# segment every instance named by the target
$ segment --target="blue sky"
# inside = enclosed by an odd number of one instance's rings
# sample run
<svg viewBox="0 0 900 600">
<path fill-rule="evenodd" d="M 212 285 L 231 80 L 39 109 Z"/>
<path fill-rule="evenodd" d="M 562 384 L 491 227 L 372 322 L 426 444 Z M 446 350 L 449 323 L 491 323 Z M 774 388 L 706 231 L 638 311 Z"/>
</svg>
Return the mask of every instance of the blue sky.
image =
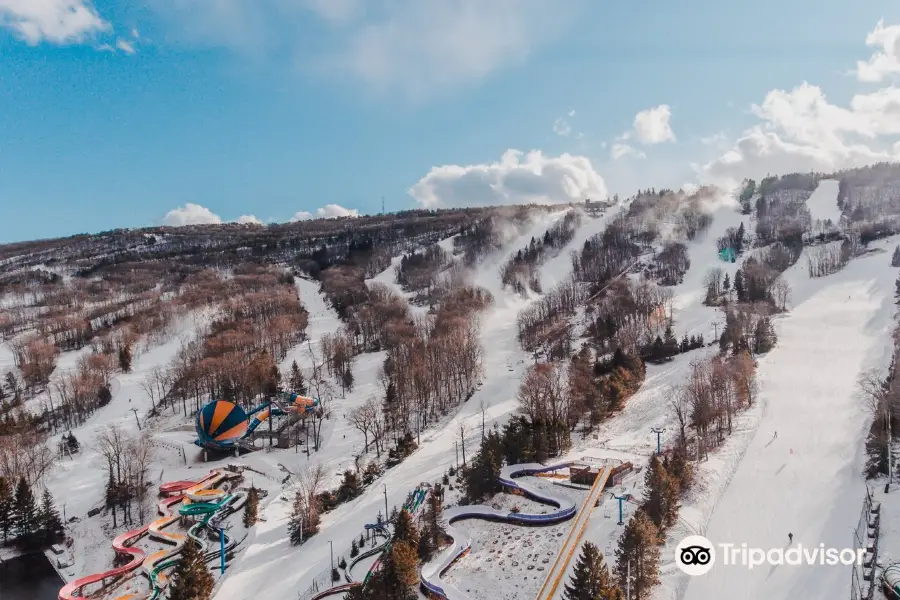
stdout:
<svg viewBox="0 0 900 600">
<path fill-rule="evenodd" d="M 0 242 L 158 224 L 233 220 L 250 214 L 263 221 L 379 211 L 382 195 L 388 209 L 531 201 L 556 202 L 611 193 L 629 194 L 639 187 L 711 183 L 726 185 L 742 177 L 807 168 L 831 169 L 898 157 L 900 93 L 892 83 L 900 71 L 900 4 L 886 1 L 762 0 L 747 4 L 710 1 L 612 3 L 575 0 L 148 0 L 138 7 L 123 0 L 0 0 Z"/>
</svg>

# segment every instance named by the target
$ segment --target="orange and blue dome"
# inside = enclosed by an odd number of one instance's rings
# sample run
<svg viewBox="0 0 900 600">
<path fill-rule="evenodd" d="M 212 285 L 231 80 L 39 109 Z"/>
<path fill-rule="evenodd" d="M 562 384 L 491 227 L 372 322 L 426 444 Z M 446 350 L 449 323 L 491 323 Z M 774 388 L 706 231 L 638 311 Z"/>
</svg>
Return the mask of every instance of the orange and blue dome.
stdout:
<svg viewBox="0 0 900 600">
<path fill-rule="evenodd" d="M 248 417 L 243 408 L 230 401 L 218 400 L 205 405 L 196 416 L 196 430 L 198 437 L 198 445 L 214 448 L 233 448 L 234 442 L 242 438 L 247 434 L 249 426 Z"/>
</svg>

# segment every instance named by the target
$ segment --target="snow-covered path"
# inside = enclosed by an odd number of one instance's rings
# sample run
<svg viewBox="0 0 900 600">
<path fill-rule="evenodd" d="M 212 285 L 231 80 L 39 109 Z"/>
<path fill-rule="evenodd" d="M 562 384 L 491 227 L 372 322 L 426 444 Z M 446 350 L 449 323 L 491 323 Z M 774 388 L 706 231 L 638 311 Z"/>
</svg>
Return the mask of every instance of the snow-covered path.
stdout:
<svg viewBox="0 0 900 600">
<path fill-rule="evenodd" d="M 294 278 L 300 300 L 309 313 L 307 327 L 305 332 L 309 343 L 305 341 L 290 349 L 280 364 L 281 372 L 287 372 L 293 361 L 297 360 L 299 366 L 312 368 L 312 362 L 309 356 L 309 344 L 316 350 L 323 334 L 334 334 L 341 327 L 341 322 L 333 308 L 319 290 L 319 282 L 299 277 Z"/>
<path fill-rule="evenodd" d="M 706 535 L 714 544 L 735 543 L 763 549 L 788 547 L 787 532 L 794 533 L 794 544 L 843 548 L 851 546 L 851 529 L 858 521 L 864 490 L 862 471 L 864 440 L 869 420 L 856 388 L 859 374 L 869 368 L 885 368 L 890 362 L 894 307 L 893 294 L 897 271 L 890 266 L 890 251 L 855 259 L 843 271 L 825 278 L 808 280 L 804 257 L 784 274 L 794 289 L 795 303 L 791 312 L 777 320 L 778 345 L 759 361 L 760 402 L 763 406 L 759 427 L 710 521 Z M 728 597 L 779 599 L 845 597 L 849 592 L 850 571 L 847 566 L 764 566 L 749 570 L 743 567 L 723 566 L 718 556 L 716 567 L 707 575 L 690 579 L 684 599 L 693 600 Z M 896 240 L 886 240 L 871 247 L 892 248 Z"/>
</svg>

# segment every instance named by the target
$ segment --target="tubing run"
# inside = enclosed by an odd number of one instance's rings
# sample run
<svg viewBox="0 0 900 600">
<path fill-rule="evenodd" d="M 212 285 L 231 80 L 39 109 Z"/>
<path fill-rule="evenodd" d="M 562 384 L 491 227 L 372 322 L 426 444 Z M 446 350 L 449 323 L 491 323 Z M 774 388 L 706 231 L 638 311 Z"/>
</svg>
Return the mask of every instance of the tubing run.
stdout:
<svg viewBox="0 0 900 600">
<path fill-rule="evenodd" d="M 69 583 L 62 587 L 58 595 L 58 600 L 76 600 L 82 597 L 80 592 L 86 586 L 130 573 L 139 567 L 144 566 L 144 573 L 150 581 L 152 592 L 144 598 L 157 599 L 167 580 L 162 571 L 178 561 L 166 561 L 180 552 L 185 540 L 184 534 L 170 533 L 161 530 L 180 518 L 170 514 L 170 507 L 185 500 L 189 503 L 184 508 L 195 505 L 193 499 L 216 500 L 216 511 L 232 507 L 234 498 L 222 490 L 208 489 L 226 479 L 235 478 L 238 474 L 220 470 L 214 470 L 198 481 L 179 481 L 162 484 L 159 489 L 162 494 L 178 494 L 164 499 L 156 505 L 161 518 L 139 528 L 119 535 L 112 542 L 113 549 L 118 553 L 132 556 L 132 560 L 124 566 L 100 573 L 86 576 Z M 146 534 L 175 546 L 146 556 L 144 551 L 131 545 Z M 128 592 L 115 600 L 137 599 L 140 595 Z M 211 511 L 202 523 L 205 527 L 216 513 Z M 189 533 L 196 540 L 196 524 Z M 212 508 L 213 503 L 207 503 L 206 511 Z"/>
<path fill-rule="evenodd" d="M 571 498 L 534 487 L 528 483 L 515 481 L 516 477 L 539 474 L 570 467 L 575 463 L 570 461 L 547 466 L 539 463 L 527 463 L 507 466 L 501 469 L 499 480 L 504 487 L 522 492 L 525 496 L 542 503 L 556 506 L 558 510 L 547 514 L 534 514 L 503 511 L 484 505 L 459 506 L 446 509 L 443 513 L 446 533 L 453 541 L 450 547 L 441 552 L 439 556 L 421 568 L 420 577 L 421 586 L 431 594 L 447 600 L 470 600 L 468 596 L 442 579 L 442 575 L 451 567 L 453 563 L 471 549 L 472 539 L 465 532 L 451 525 L 456 521 L 467 519 L 481 519 L 505 522 L 521 525 L 549 525 L 572 518 L 577 513 L 577 506 Z"/>
</svg>

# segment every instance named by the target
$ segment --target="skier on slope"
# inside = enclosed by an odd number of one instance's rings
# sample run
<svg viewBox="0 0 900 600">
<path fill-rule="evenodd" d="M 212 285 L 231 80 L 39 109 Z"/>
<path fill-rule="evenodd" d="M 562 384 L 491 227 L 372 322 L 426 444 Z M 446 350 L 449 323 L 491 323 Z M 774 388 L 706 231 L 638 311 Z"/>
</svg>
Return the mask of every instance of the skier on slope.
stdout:
<svg viewBox="0 0 900 600">
<path fill-rule="evenodd" d="M 774 431 L 774 436 L 772 437 L 777 438 L 777 431 L 778 430 Z"/>
<path fill-rule="evenodd" d="M 792 543 L 793 537 L 793 535 L 790 531 L 788 535 L 789 537 L 789 542 Z"/>
</svg>

